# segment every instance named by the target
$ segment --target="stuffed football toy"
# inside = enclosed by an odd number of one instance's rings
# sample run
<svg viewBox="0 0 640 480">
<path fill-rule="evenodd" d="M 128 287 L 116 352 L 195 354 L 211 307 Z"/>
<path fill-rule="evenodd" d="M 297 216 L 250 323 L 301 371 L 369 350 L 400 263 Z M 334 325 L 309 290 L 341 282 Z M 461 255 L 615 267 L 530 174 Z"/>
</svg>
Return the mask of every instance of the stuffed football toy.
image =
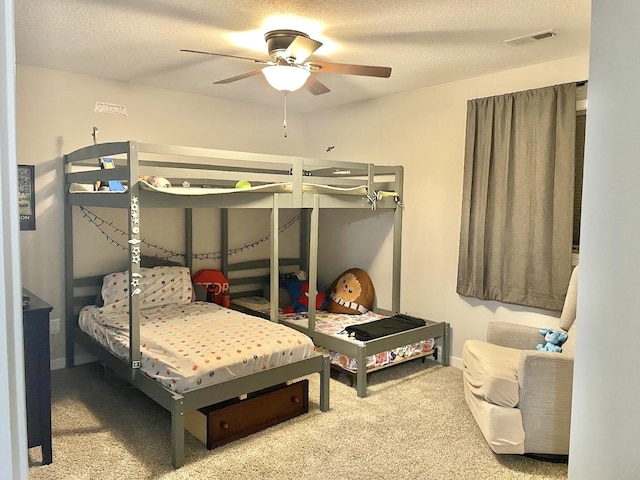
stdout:
<svg viewBox="0 0 640 480">
<path fill-rule="evenodd" d="M 568 336 L 566 332 L 550 329 L 540 329 L 539 331 L 544 337 L 546 344 L 538 344 L 536 348 L 541 351 L 562 352 L 562 348 L 561 345 L 567 340 Z"/>
<path fill-rule="evenodd" d="M 360 314 L 366 313 L 373 308 L 375 293 L 372 281 L 367 273 L 363 270 L 359 268 L 351 268 L 342 273 L 332 284 L 328 291 L 329 295 L 328 303 L 326 310 L 333 313 Z"/>
</svg>

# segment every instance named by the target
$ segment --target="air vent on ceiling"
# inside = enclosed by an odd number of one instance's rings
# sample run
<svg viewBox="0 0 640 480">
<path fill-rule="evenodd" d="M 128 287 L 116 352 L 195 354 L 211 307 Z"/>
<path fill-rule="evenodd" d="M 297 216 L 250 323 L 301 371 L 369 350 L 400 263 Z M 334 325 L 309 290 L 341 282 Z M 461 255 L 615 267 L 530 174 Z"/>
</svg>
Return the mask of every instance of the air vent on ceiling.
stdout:
<svg viewBox="0 0 640 480">
<path fill-rule="evenodd" d="M 541 40 L 555 36 L 556 34 L 552 29 L 544 31 L 535 33 L 509 39 L 504 41 L 505 44 L 514 45 L 514 46 L 528 43 Z"/>
</svg>

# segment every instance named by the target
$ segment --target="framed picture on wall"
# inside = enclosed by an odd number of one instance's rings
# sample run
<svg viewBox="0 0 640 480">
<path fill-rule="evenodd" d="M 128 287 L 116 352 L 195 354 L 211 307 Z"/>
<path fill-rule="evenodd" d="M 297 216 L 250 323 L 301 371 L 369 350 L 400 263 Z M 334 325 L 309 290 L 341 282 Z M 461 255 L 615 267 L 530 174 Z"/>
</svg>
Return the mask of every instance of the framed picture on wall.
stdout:
<svg viewBox="0 0 640 480">
<path fill-rule="evenodd" d="M 35 177 L 33 165 L 18 165 L 18 199 L 20 226 L 20 230 L 35 230 L 35 184 L 34 179 Z"/>
</svg>

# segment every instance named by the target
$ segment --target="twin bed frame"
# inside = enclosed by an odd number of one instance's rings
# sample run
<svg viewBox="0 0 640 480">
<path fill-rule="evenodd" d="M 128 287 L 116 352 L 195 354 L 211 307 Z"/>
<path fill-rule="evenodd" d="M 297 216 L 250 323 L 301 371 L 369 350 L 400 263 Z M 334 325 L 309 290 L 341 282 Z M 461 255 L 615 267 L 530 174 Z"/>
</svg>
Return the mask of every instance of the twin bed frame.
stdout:
<svg viewBox="0 0 640 480">
<path fill-rule="evenodd" d="M 356 359 L 358 367 L 355 374 L 332 363 L 331 367 L 349 375 L 353 381 L 354 374 L 356 390 L 359 397 L 367 397 L 368 374 L 376 370 L 393 366 L 403 362 L 431 355 L 438 356 L 437 350 L 413 356 L 371 369 L 359 367 L 366 364 L 367 357 L 427 339 L 434 338 L 441 348 L 439 361 L 444 365 L 450 365 L 450 328 L 448 323 L 425 320 L 425 326 L 363 342 L 355 342 L 345 337 L 324 333 L 315 329 L 315 314 L 309 313 L 308 327 L 288 321 L 285 316 L 281 319 L 276 317 L 279 322 L 304 333 L 313 339 L 315 345 Z M 248 290 L 242 289 L 244 285 L 258 286 L 262 283 L 268 283 L 268 278 L 259 272 L 269 269 L 269 260 L 256 260 L 226 265 L 224 272 L 230 279 L 231 291 L 231 307 L 242 312 L 273 320 L 272 313 L 267 314 L 262 310 L 253 309 L 244 303 L 236 303 L 235 300 L 250 296 L 262 297 L 263 289 Z M 290 267 L 289 270 L 306 269 L 307 263 L 301 258 L 282 258 L 279 263 L 283 267 Z M 381 308 L 374 308 L 374 312 L 389 317 L 395 313 Z M 270 307 L 278 302 L 276 298 L 269 303 Z M 316 304 L 311 298 L 308 305 L 312 306 Z M 304 256 L 304 240 L 300 246 Z"/>
<path fill-rule="evenodd" d="M 280 208 L 296 208 L 302 211 L 301 245 L 309 245 L 301 251 L 300 263 L 308 266 L 310 285 L 317 285 L 318 218 L 320 208 L 341 208 L 392 209 L 394 214 L 392 303 L 390 313 L 400 310 L 400 254 L 402 211 L 402 167 L 236 152 L 190 147 L 149 144 L 129 141 L 91 145 L 64 155 L 65 175 L 65 293 L 66 365 L 71 368 L 75 363 L 74 347 L 76 340 L 101 361 L 171 413 L 172 464 L 177 468 L 184 463 L 184 419 L 187 412 L 314 373 L 320 374 L 320 411 L 329 410 L 329 358 L 323 355 L 218 384 L 177 394 L 140 371 L 140 296 L 131 295 L 129 305 L 129 360 L 125 362 L 78 329 L 77 320 L 80 307 L 93 303 L 103 277 L 76 278 L 74 273 L 73 226 L 74 206 L 122 208 L 128 215 L 128 245 L 130 286 L 140 273 L 141 216 L 143 207 L 185 209 L 185 258 L 187 267 L 192 268 L 192 208 L 222 208 L 222 271 L 234 270 L 225 254 L 228 250 L 227 209 L 240 208 L 270 209 L 270 243 L 269 278 L 271 303 L 269 319 L 278 321 L 278 284 L 280 267 L 278 227 Z M 448 324 L 438 323 L 368 342 L 362 347 L 314 331 L 315 302 L 310 301 L 308 334 L 316 344 L 357 358 L 362 366 L 367 355 L 431 337 L 442 337 L 443 365 L 448 363 Z M 169 180 L 175 187 L 165 189 L 152 187 L 139 179 L 141 175 L 160 176 Z M 94 192 L 92 186 L 97 182 L 119 181 L 127 187 L 124 191 Z M 358 396 L 366 396 L 366 369 L 357 372 Z M 254 186 L 246 189 L 233 188 L 239 177 L 248 180 Z M 101 169 L 100 158 L 112 158 L 115 168 Z"/>
</svg>

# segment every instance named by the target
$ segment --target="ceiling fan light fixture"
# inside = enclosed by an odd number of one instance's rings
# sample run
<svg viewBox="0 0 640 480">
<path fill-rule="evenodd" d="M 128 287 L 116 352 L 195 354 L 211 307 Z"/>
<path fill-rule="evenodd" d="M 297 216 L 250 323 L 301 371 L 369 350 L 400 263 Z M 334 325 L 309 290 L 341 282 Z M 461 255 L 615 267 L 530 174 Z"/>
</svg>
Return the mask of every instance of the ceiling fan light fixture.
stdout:
<svg viewBox="0 0 640 480">
<path fill-rule="evenodd" d="M 285 92 L 292 92 L 301 88 L 306 82 L 310 74 L 309 70 L 297 66 L 277 65 L 263 67 L 262 71 L 268 83 L 277 90 Z"/>
</svg>

